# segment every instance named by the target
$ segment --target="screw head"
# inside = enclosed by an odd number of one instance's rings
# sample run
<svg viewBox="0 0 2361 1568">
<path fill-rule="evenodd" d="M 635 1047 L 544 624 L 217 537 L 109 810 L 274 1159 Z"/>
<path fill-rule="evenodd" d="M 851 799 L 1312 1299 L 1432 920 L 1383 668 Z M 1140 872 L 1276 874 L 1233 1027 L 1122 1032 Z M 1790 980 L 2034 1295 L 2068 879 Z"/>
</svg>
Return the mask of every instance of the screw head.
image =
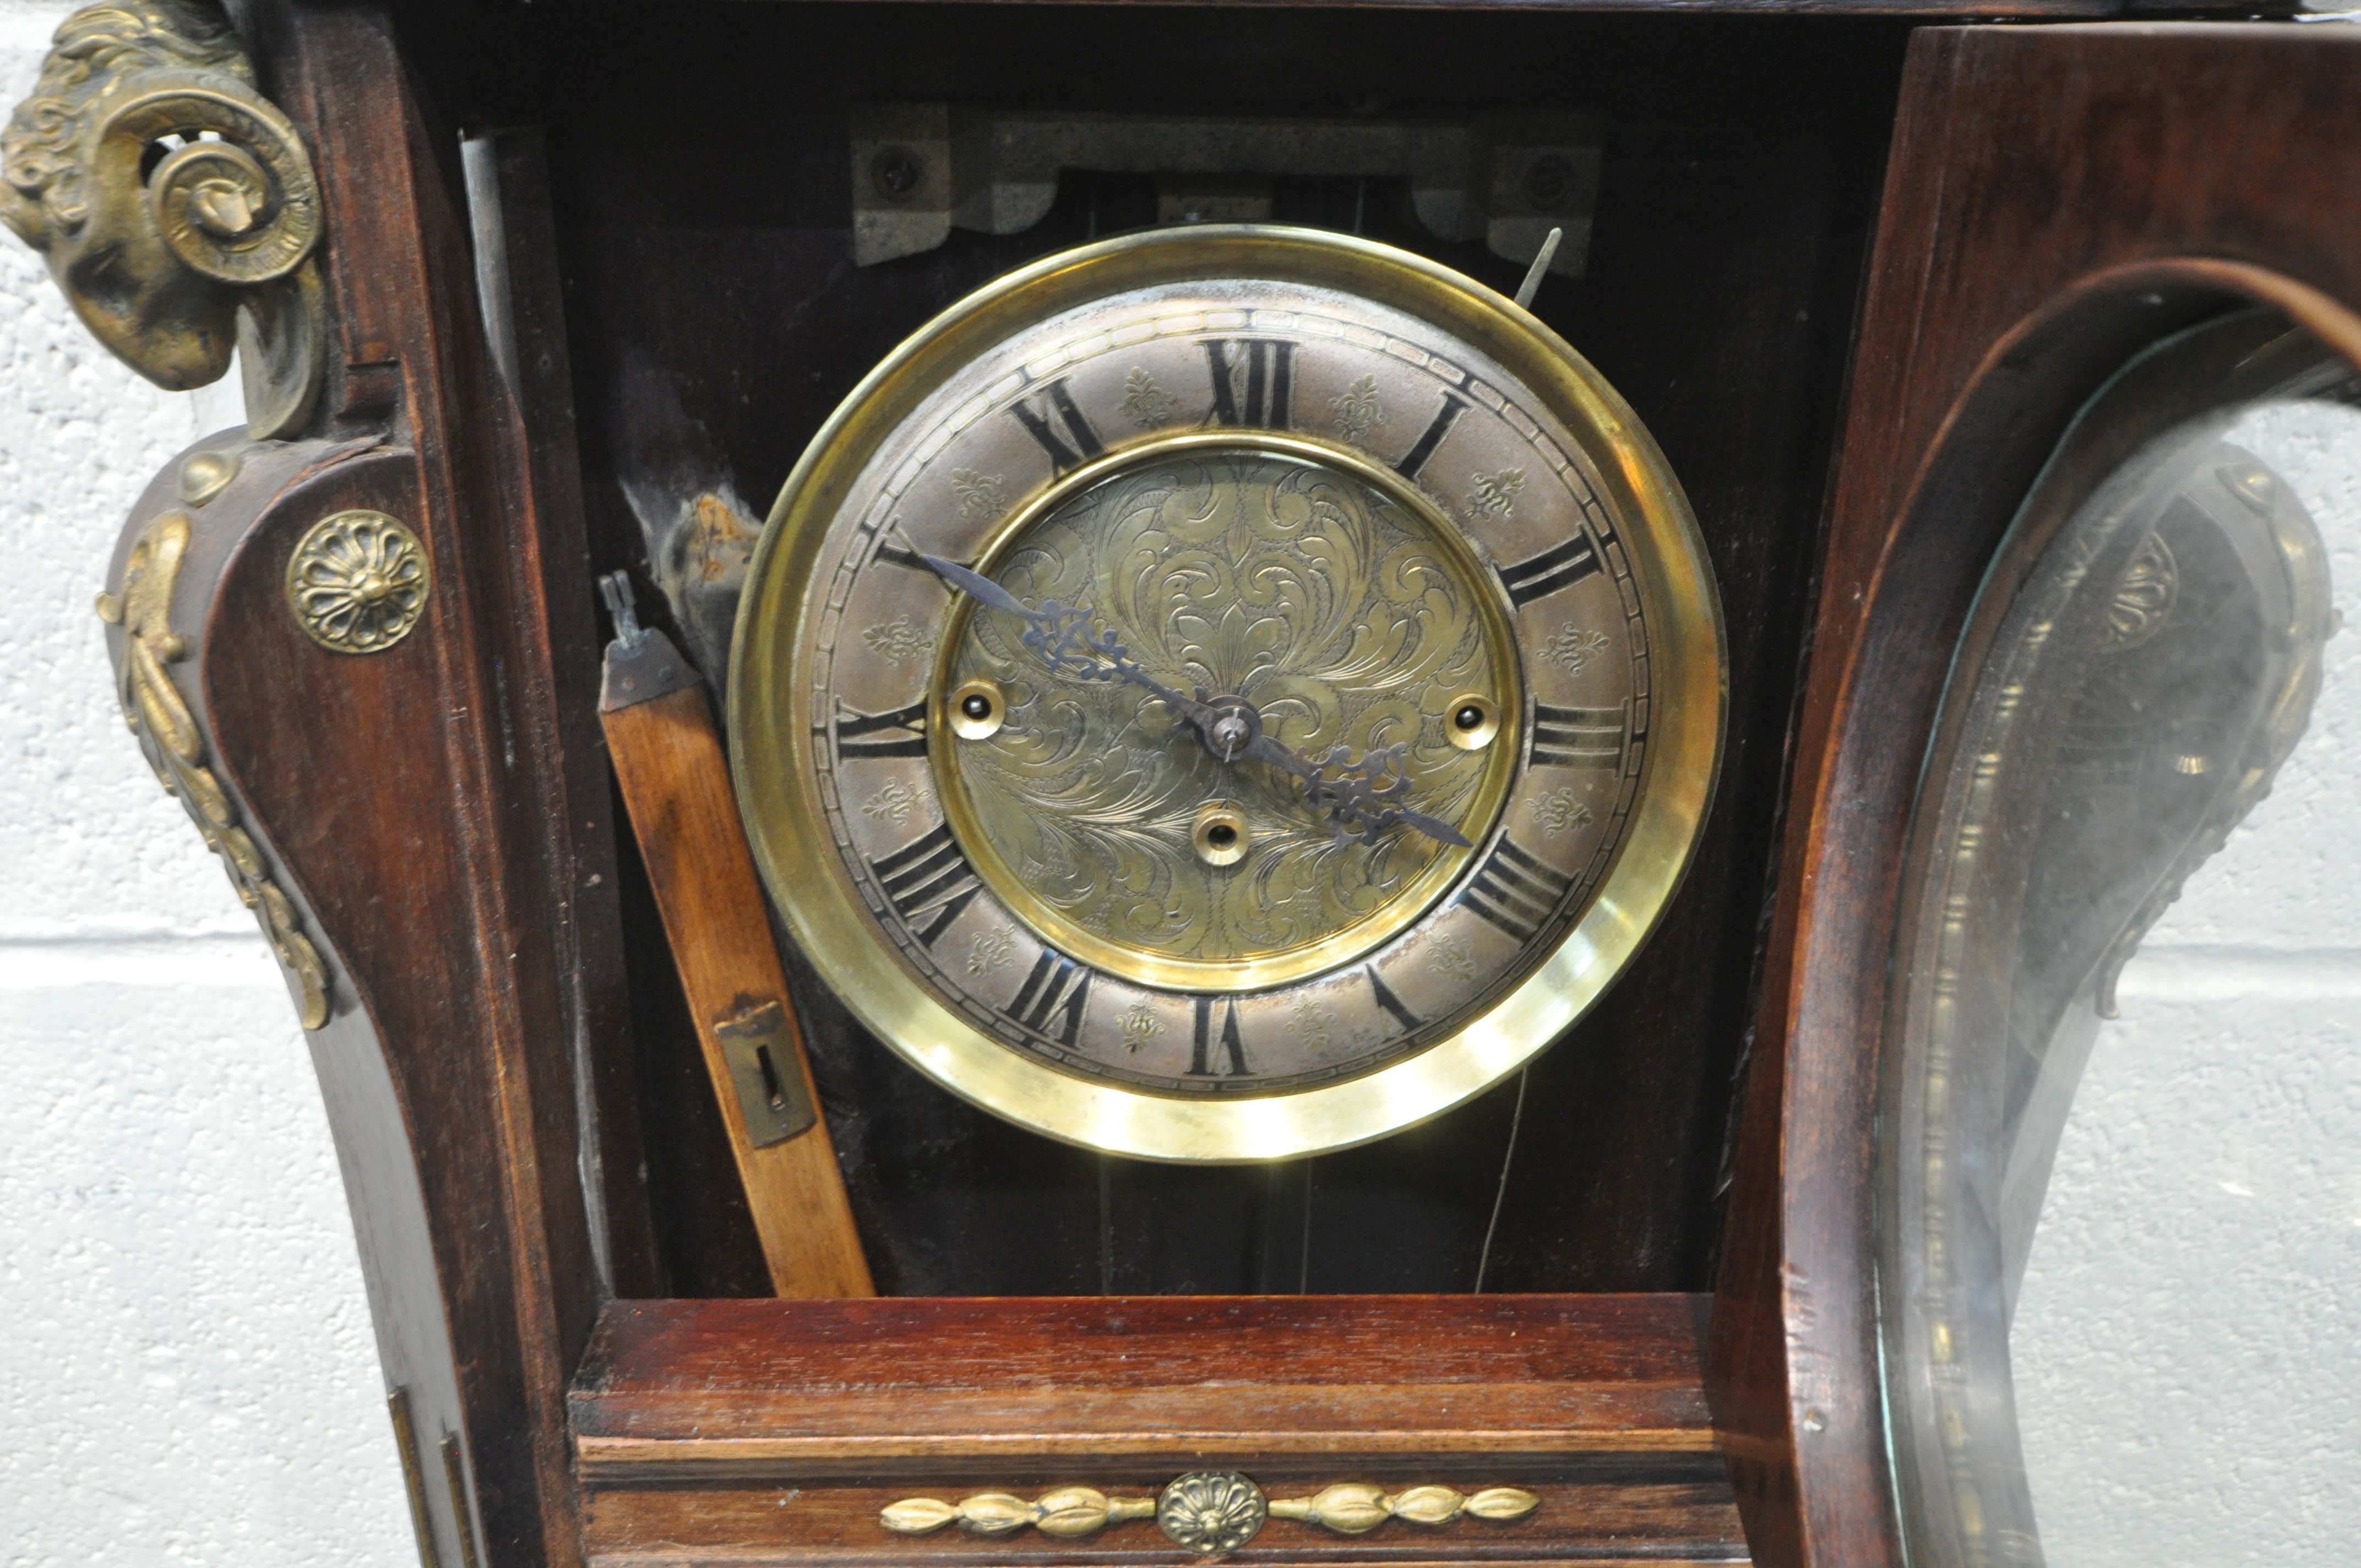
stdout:
<svg viewBox="0 0 2361 1568">
<path fill-rule="evenodd" d="M 873 162 L 873 180 L 880 193 L 889 198 L 901 198 L 908 195 L 918 183 L 920 170 L 917 162 L 906 150 L 899 148 L 889 148 L 881 151 Z"/>
<path fill-rule="evenodd" d="M 1522 183 L 1526 199 L 1535 209 L 1549 210 L 1563 204 L 1573 192 L 1576 177 L 1572 163 L 1561 154 L 1547 153 L 1534 159 L 1526 169 Z"/>
</svg>

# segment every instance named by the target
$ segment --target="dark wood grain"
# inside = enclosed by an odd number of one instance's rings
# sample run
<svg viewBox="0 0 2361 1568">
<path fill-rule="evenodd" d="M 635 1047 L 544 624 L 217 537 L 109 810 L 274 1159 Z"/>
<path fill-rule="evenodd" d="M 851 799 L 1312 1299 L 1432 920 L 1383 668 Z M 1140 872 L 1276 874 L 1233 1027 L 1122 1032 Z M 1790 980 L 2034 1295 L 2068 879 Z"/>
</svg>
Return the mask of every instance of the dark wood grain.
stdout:
<svg viewBox="0 0 2361 1568">
<path fill-rule="evenodd" d="M 1876 1086 L 1894 905 L 1916 775 L 1955 639 L 1995 544 L 2069 418 L 2131 354 L 2191 321 L 2249 300 L 2276 304 L 2361 358 L 2361 39 L 2267 27 L 2122 25 L 2045 29 L 1936 29 L 1913 38 L 1858 351 L 1773 925 L 1740 1140 L 1712 1359 L 1712 1387 L 1757 1558 L 1768 1563 L 1899 1563 L 1879 1403 L 1873 1265 Z"/>
<path fill-rule="evenodd" d="M 547 801 L 555 842 L 551 859 L 561 916 L 559 968 L 586 1146 L 586 1180 L 598 1195 L 591 1216 L 614 1292 L 626 1296 L 661 1294 L 659 1258 L 646 1191 L 645 1150 L 639 1113 L 611 792 L 602 737 L 592 715 L 603 651 L 596 620 L 590 561 L 581 517 L 580 468 L 544 151 L 539 134 L 526 127 L 487 137 L 493 189 L 468 192 L 479 289 L 495 359 L 504 367 L 500 388 L 514 405 L 523 451 L 510 454 L 503 474 L 530 488 L 526 501 L 504 515 L 536 526 L 546 648 L 536 662 L 549 682 L 545 700 L 527 712 L 550 729 L 558 789 Z"/>
</svg>

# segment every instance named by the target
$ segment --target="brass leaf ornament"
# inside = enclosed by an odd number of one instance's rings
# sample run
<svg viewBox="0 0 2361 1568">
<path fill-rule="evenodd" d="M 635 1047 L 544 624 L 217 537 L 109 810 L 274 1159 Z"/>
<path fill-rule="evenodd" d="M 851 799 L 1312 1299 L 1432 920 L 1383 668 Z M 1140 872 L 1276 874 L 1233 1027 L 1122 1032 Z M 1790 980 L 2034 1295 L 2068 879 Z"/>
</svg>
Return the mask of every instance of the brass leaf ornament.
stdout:
<svg viewBox="0 0 2361 1568">
<path fill-rule="evenodd" d="M 1256 1537 L 1267 1519 L 1305 1523 L 1343 1535 L 1363 1535 L 1395 1519 L 1433 1529 L 1470 1517 L 1494 1523 L 1513 1523 L 1535 1512 L 1542 1499 L 1531 1492 L 1509 1486 L 1489 1487 L 1466 1497 L 1444 1485 L 1423 1485 L 1390 1494 L 1380 1486 L 1354 1482 L 1332 1484 L 1311 1497 L 1268 1499 L 1253 1480 L 1234 1472 L 1194 1472 L 1173 1480 L 1154 1498 L 1116 1498 L 1087 1486 L 1059 1487 L 1030 1503 L 1010 1493 L 978 1493 L 955 1505 L 927 1497 L 905 1499 L 882 1509 L 881 1521 L 887 1531 L 921 1535 L 955 1522 L 974 1534 L 1002 1537 L 1030 1526 L 1054 1536 L 1071 1540 L 1127 1520 L 1152 1518 L 1174 1543 L 1208 1555 L 1236 1550 Z"/>
<path fill-rule="evenodd" d="M 190 518 L 178 510 L 164 513 L 149 524 L 127 557 L 120 589 L 98 596 L 98 616 L 125 631 L 118 668 L 118 696 L 126 719 L 164 790 L 182 802 L 208 847 L 222 858 L 234 889 L 252 911 L 299 994 L 299 1009 L 304 1028 L 318 1029 L 329 1020 L 328 972 L 316 948 L 302 934 L 294 905 L 274 881 L 260 850 L 240 824 L 231 797 L 209 767 L 202 729 L 165 667 L 187 655 L 187 643 L 170 626 L 173 589 L 192 536 Z"/>
<path fill-rule="evenodd" d="M 161 388 L 182 391 L 217 380 L 242 348 L 250 437 L 283 436 L 306 422 L 316 400 L 324 359 L 325 296 L 313 256 L 322 230 L 317 178 L 292 124 L 256 91 L 253 66 L 220 11 L 197 0 L 113 0 L 75 12 L 60 26 L 34 91 L 0 132 L 0 220 L 40 253 L 85 325 L 112 353 Z"/>
</svg>

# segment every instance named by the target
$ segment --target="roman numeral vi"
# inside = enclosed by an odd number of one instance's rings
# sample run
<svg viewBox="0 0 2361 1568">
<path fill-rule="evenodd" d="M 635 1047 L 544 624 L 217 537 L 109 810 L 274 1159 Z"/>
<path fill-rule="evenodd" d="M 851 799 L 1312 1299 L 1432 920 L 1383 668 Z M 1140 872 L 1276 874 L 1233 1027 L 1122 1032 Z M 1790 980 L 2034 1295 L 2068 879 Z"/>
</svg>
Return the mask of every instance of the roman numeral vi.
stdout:
<svg viewBox="0 0 2361 1568">
<path fill-rule="evenodd" d="M 1192 1076 L 1210 1076 L 1215 1074 L 1213 1058 L 1217 1038 L 1213 1023 L 1215 997 L 1201 995 L 1196 998 L 1191 1062 L 1188 1072 Z M 1218 1045 L 1227 1065 L 1218 1070 L 1222 1076 L 1246 1076 L 1250 1070 L 1244 1052 L 1235 1001 L 1224 997 L 1221 1002 L 1224 1017 L 1218 1035 Z"/>
</svg>

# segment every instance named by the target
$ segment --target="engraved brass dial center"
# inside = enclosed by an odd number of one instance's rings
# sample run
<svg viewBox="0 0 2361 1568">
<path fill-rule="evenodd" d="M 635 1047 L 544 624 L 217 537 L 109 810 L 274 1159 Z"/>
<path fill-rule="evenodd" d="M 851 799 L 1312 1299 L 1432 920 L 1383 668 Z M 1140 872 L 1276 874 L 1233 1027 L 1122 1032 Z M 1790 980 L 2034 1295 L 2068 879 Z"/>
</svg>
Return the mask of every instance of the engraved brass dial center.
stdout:
<svg viewBox="0 0 2361 1568">
<path fill-rule="evenodd" d="M 1453 707 L 1472 687 L 1514 686 L 1516 660 L 1508 620 L 1456 532 L 1414 488 L 1348 454 L 1263 434 L 1187 433 L 1082 469 L 1010 521 L 977 568 L 1024 604 L 1080 607 L 1162 686 L 1205 694 L 1191 721 L 1127 683 L 1057 674 L 1015 616 L 962 602 L 943 641 L 941 685 L 963 694 L 987 685 L 1005 696 L 1008 714 L 987 745 L 939 745 L 943 803 L 954 837 L 990 889 L 1036 933 L 1100 969 L 1167 987 L 1226 992 L 1284 981 L 1347 962 L 1413 921 L 1449 886 L 1469 852 L 1409 829 L 1345 842 L 1300 779 L 1247 755 L 1263 734 L 1306 761 L 1363 759 L 1399 746 L 1400 801 L 1479 840 L 1497 817 L 1512 760 L 1466 749 L 1453 731 Z M 1235 839 L 1210 843 L 1198 810 L 1209 797 L 1231 802 Z"/>
</svg>

